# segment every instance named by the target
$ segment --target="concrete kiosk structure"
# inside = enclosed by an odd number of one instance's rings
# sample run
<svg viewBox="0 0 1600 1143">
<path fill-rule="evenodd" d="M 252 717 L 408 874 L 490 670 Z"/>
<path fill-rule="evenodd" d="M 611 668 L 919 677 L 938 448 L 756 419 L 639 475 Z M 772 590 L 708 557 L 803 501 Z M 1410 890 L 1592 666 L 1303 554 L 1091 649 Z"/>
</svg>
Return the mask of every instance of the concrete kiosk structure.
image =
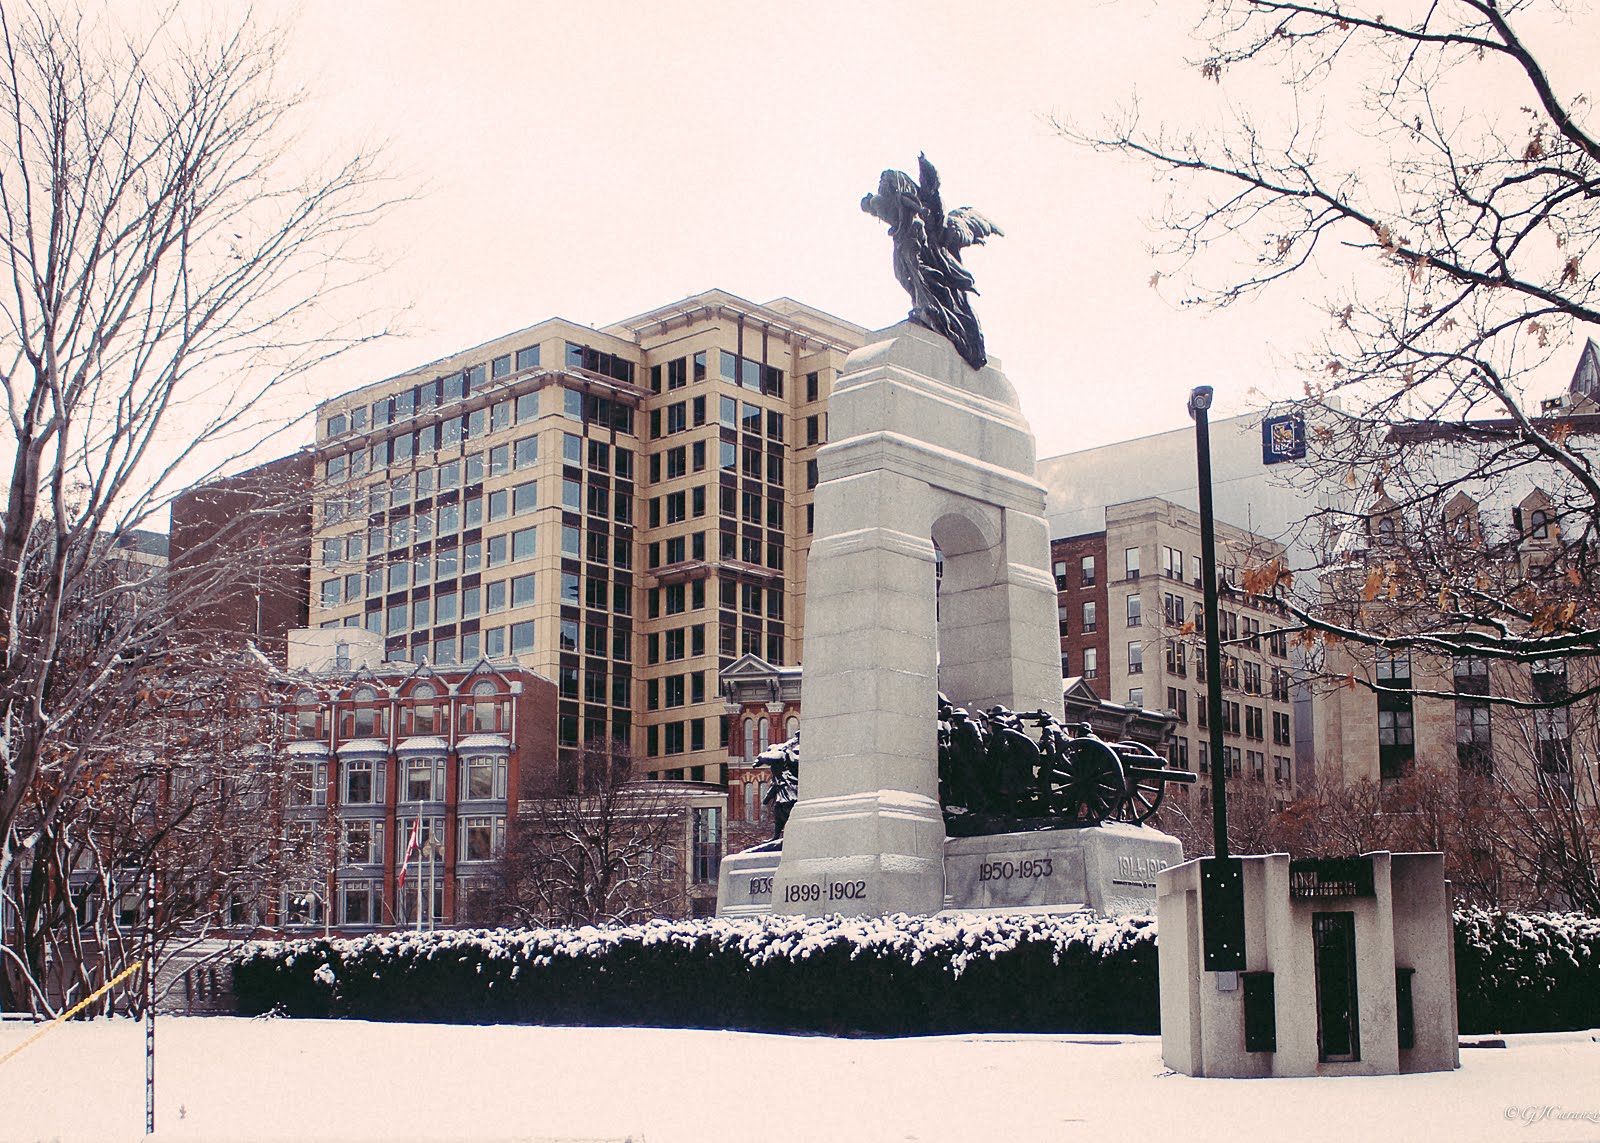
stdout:
<svg viewBox="0 0 1600 1143">
<path fill-rule="evenodd" d="M 1201 906 L 1202 858 L 1157 873 L 1162 1047 L 1165 1065 L 1186 1075 L 1216 1077 L 1377 1075 L 1454 1069 L 1460 1065 L 1450 898 L 1440 853 L 1376 853 L 1345 860 L 1292 862 L 1287 854 L 1242 857 L 1246 971 L 1207 972 Z"/>
<path fill-rule="evenodd" d="M 849 356 L 831 397 L 833 441 L 819 452 L 815 539 L 811 548 L 804 656 L 800 797 L 786 830 L 770 901 L 776 913 L 935 913 L 944 905 L 944 825 L 938 794 L 936 708 L 940 688 L 961 704 L 1046 710 L 1061 718 L 1062 695 L 1043 488 L 1034 476 L 1035 444 L 1010 383 L 994 365 L 975 371 L 938 335 L 905 321 Z M 937 578 L 935 544 L 944 562 L 942 586 Z"/>
</svg>

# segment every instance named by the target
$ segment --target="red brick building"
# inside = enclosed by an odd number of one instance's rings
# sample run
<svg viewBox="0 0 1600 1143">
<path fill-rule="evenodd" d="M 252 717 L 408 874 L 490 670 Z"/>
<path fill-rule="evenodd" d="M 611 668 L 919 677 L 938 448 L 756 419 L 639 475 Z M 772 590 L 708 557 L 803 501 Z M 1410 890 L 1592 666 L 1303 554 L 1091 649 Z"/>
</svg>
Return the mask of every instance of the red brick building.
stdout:
<svg viewBox="0 0 1600 1143">
<path fill-rule="evenodd" d="M 172 504 L 170 537 L 171 599 L 182 602 L 177 621 L 179 635 L 194 641 L 230 645 L 250 639 L 279 666 L 284 665 L 286 632 L 308 625 L 313 463 L 310 453 L 297 453 L 233 476 L 186 490 Z"/>
<path fill-rule="evenodd" d="M 514 665 L 482 662 L 473 667 L 434 668 L 397 663 L 327 677 L 307 676 L 288 686 L 278 699 L 279 747 L 289 756 L 288 830 L 310 836 L 313 859 L 300 879 L 281 888 L 279 923 L 354 930 L 417 924 L 458 924 L 474 920 L 474 896 L 491 894 L 518 800 L 550 790 L 556 780 L 555 686 L 551 681 Z"/>
<path fill-rule="evenodd" d="M 1052 570 L 1058 594 L 1058 624 L 1063 678 L 1081 677 L 1090 680 L 1108 678 L 1110 649 L 1107 584 L 1111 578 L 1107 560 L 1107 534 L 1102 531 L 1051 541 Z M 1103 685 L 1097 688 L 1101 693 L 1110 693 Z"/>
<path fill-rule="evenodd" d="M 756 756 L 770 744 L 781 743 L 799 731 L 801 669 L 797 666 L 776 666 L 755 655 L 744 655 L 722 671 L 719 680 L 725 704 L 724 737 L 728 752 L 727 771 L 729 851 L 739 850 L 772 838 L 772 810 L 764 801 L 772 774 L 766 766 L 757 764 Z"/>
</svg>

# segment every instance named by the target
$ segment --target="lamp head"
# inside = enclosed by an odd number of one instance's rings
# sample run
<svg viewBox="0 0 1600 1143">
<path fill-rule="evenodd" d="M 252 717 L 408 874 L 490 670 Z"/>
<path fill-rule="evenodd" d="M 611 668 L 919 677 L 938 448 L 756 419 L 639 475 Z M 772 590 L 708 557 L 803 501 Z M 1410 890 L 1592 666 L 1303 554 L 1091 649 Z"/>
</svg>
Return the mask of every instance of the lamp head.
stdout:
<svg viewBox="0 0 1600 1143">
<path fill-rule="evenodd" d="M 1212 387 L 1203 385 L 1193 388 L 1188 403 L 1188 410 L 1191 416 L 1197 418 L 1199 414 L 1207 411 L 1211 407 L 1214 392 Z"/>
</svg>

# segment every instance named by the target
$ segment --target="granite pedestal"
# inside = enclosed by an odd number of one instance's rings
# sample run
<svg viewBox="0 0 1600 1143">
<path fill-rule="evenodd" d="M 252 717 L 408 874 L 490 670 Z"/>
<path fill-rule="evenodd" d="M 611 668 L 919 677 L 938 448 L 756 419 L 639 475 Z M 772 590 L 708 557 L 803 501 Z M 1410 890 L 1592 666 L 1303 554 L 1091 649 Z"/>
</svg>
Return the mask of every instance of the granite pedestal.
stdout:
<svg viewBox="0 0 1600 1143">
<path fill-rule="evenodd" d="M 773 909 L 789 913 L 933 913 L 943 906 L 945 832 L 938 798 L 936 716 L 938 690 L 965 704 L 1062 713 L 1055 586 L 1050 576 L 1044 488 L 1035 477 L 1035 445 L 1010 383 L 995 366 L 971 370 L 944 338 L 905 322 L 850 356 L 829 398 L 832 442 L 819 451 L 814 538 L 808 564 L 799 791 L 773 887 Z M 935 544 L 944 562 L 942 589 L 937 580 Z"/>
<path fill-rule="evenodd" d="M 1108 916 L 1156 912 L 1156 875 L 1183 860 L 1180 842 L 1150 827 L 1115 823 L 1095 827 L 1036 831 L 949 839 L 944 843 L 942 911 L 956 912 L 1062 912 L 1088 907 Z M 718 915 L 729 917 L 763 916 L 773 912 L 774 889 L 781 849 L 771 843 L 725 857 L 719 877 Z M 808 913 L 849 912 L 849 887 L 829 885 Z"/>
</svg>

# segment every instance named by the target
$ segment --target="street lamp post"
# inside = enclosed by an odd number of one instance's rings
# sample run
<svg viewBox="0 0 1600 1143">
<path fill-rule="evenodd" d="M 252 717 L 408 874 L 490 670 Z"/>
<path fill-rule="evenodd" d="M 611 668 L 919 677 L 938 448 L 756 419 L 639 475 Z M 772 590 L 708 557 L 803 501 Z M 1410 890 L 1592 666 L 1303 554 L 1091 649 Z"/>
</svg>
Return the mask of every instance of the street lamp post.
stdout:
<svg viewBox="0 0 1600 1143">
<path fill-rule="evenodd" d="M 1221 658 L 1216 553 L 1208 415 L 1214 394 L 1210 386 L 1197 386 L 1192 392 L 1187 407 L 1195 422 L 1198 487 L 1201 532 L 1207 680 L 1207 706 L 1213 787 L 1214 857 L 1201 862 L 1201 906 L 1205 970 L 1217 973 L 1217 987 L 1225 991 L 1237 987 L 1237 972 L 1245 968 L 1244 894 L 1241 863 L 1230 857 L 1227 830 L 1226 780 L 1227 772 L 1223 743 Z"/>
<path fill-rule="evenodd" d="M 1214 857 L 1225 859 L 1229 856 L 1226 808 L 1226 767 L 1224 754 L 1221 685 L 1221 662 L 1215 534 L 1208 414 L 1213 397 L 1212 387 L 1200 385 L 1192 391 L 1187 407 L 1195 422 L 1201 545 L 1206 668 L 1208 679 L 1207 701 L 1213 789 Z"/>
<path fill-rule="evenodd" d="M 155 1008 L 156 998 L 155 975 L 157 876 L 153 861 L 145 885 L 145 962 L 144 983 L 145 1049 L 145 1135 L 152 1135 L 155 1130 Z"/>
</svg>

